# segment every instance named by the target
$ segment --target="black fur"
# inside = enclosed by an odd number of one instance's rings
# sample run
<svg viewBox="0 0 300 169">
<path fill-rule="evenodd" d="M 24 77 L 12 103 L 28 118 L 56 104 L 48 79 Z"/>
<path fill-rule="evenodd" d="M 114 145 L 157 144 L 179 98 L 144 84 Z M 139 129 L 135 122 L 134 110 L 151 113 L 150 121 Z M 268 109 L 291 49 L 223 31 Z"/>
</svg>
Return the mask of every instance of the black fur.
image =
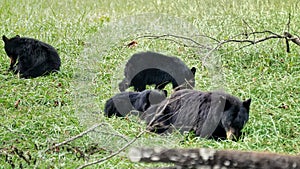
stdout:
<svg viewBox="0 0 300 169">
<path fill-rule="evenodd" d="M 248 120 L 251 99 L 242 102 L 238 98 L 223 92 L 204 92 L 186 89 L 177 91 L 169 98 L 157 105 L 151 106 L 146 112 L 142 114 L 141 118 L 147 121 L 149 131 L 160 133 L 167 132 L 172 132 L 173 128 L 178 129 L 182 132 L 188 132 L 193 131 L 196 135 L 204 138 L 225 139 L 233 139 L 237 140 L 241 136 L 241 131 Z"/>
<path fill-rule="evenodd" d="M 167 94 L 166 91 L 161 92 L 156 90 L 146 90 L 142 92 L 122 92 L 117 94 L 108 100 L 106 102 L 104 111 L 106 116 L 110 117 L 114 115 L 119 117 L 123 117 L 127 115 L 130 111 L 135 110 L 142 112 L 146 111 L 151 105 L 157 104 L 164 100 L 165 99 Z"/>
<path fill-rule="evenodd" d="M 27 78 L 33 78 L 51 73 L 52 72 L 59 71 L 61 63 L 60 58 L 55 48 L 45 43 L 35 39 L 23 37 L 18 36 L 18 35 L 10 39 L 3 35 L 2 38 L 5 44 L 4 47 L 6 53 L 11 60 L 10 66 L 9 70 L 11 70 L 15 73 L 20 73 L 20 77 Z"/>
<path fill-rule="evenodd" d="M 179 58 L 166 56 L 158 53 L 150 52 L 143 52 L 135 54 L 129 59 L 127 63 L 124 71 L 125 77 L 121 83 L 119 83 L 119 90 L 124 91 L 129 87 L 133 86 L 135 91 L 142 91 L 146 89 L 146 85 L 155 85 L 155 89 L 159 89 L 162 90 L 168 83 L 172 83 L 173 88 L 177 88 L 181 89 L 186 88 L 193 88 L 195 85 L 194 75 L 195 77 L 196 68 L 192 67 L 190 70 Z"/>
</svg>

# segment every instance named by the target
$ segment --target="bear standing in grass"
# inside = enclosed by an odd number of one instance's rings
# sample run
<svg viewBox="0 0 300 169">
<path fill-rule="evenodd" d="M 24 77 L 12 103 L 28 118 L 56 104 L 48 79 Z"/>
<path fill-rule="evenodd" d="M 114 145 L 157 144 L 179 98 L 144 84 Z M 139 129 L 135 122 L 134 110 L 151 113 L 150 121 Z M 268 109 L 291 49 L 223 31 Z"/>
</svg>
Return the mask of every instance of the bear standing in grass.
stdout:
<svg viewBox="0 0 300 169">
<path fill-rule="evenodd" d="M 223 92 L 204 92 L 193 90 L 185 89 L 177 91 L 170 96 L 170 98 L 157 105 L 151 106 L 145 113 L 141 114 L 141 119 L 146 120 L 148 126 L 148 130 L 158 133 L 171 132 L 175 129 L 177 129 L 181 132 L 194 132 L 196 136 L 199 136 L 203 138 L 226 139 L 233 139 L 237 140 L 241 135 L 241 131 L 249 118 L 249 112 L 251 100 L 241 101 L 238 98 Z"/>
<path fill-rule="evenodd" d="M 133 110 L 138 110 L 136 111 L 142 112 L 146 111 L 151 105 L 157 104 L 164 100 L 165 99 L 167 94 L 166 91 L 148 90 L 144 90 L 146 91 L 138 92 L 122 92 L 117 94 L 111 98 L 106 101 L 105 107 L 104 111 L 106 116 L 110 117 L 114 115 L 120 117 L 124 117 Z"/>
<path fill-rule="evenodd" d="M 19 73 L 20 77 L 27 78 L 33 78 L 44 75 L 54 72 L 59 71 L 61 63 L 60 58 L 55 48 L 50 45 L 35 39 L 23 37 L 18 36 L 18 35 L 10 39 L 3 35 L 2 38 L 5 44 L 4 46 L 6 53 L 10 59 L 10 66 L 9 70 L 12 70 L 15 74 Z"/>
<path fill-rule="evenodd" d="M 124 91 L 129 87 L 133 86 L 135 91 L 142 91 L 146 89 L 146 85 L 155 85 L 155 89 L 159 89 L 162 90 L 168 83 L 172 83 L 173 88 L 183 89 L 188 88 L 192 89 L 195 85 L 195 81 L 194 76 L 197 68 L 193 67 L 190 69 L 178 58 L 172 57 L 157 53 L 153 52 L 140 52 L 142 53 L 137 53 L 132 56 L 128 61 L 125 68 L 124 73 L 125 77 L 121 83 L 119 83 L 119 90 Z"/>
</svg>

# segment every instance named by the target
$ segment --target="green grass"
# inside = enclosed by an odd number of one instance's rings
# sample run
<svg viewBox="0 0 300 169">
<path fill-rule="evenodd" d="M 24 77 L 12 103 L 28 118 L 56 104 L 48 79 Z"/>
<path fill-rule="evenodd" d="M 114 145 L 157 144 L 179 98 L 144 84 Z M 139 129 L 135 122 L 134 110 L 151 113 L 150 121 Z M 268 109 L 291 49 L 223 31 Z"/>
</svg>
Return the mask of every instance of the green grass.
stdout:
<svg viewBox="0 0 300 169">
<path fill-rule="evenodd" d="M 179 0 L 175 2 L 169 0 L 161 1 L 102 1 L 90 0 L 82 1 L 68 0 L 64 1 L 54 0 L 50 2 L 33 0 L 24 1 L 4 0 L 0 5 L 0 34 L 11 38 L 17 34 L 42 40 L 57 48 L 62 60 L 61 72 L 49 76 L 32 79 L 21 79 L 5 70 L 10 66 L 1 42 L 0 59 L 0 168 L 22 168 L 73 168 L 106 156 L 126 144 L 125 140 L 118 136 L 105 133 L 109 132 L 122 135 L 128 140 L 132 139 L 145 127 L 137 119 L 125 120 L 114 118 L 108 119 L 94 112 L 101 111 L 106 100 L 117 92 L 117 82 L 121 80 L 125 61 L 136 51 L 153 50 L 178 56 L 190 66 L 196 66 L 196 89 L 205 91 L 219 87 L 242 99 L 252 98 L 250 119 L 246 126 L 244 139 L 237 142 L 225 141 L 219 142 L 196 138 L 189 138 L 183 141 L 183 136 L 175 133 L 166 137 L 150 134 L 143 135 L 133 146 L 153 146 L 190 148 L 205 147 L 220 149 L 232 149 L 252 151 L 268 151 L 289 154 L 300 154 L 300 110 L 299 103 L 300 59 L 298 46 L 291 44 L 291 53 L 285 53 L 285 43 L 281 40 L 271 40 L 236 51 L 242 45 L 233 43 L 225 45 L 207 59 L 204 54 L 193 48 L 165 40 L 138 38 L 138 47 L 128 48 L 123 46 L 145 32 L 158 35 L 168 32 L 179 35 L 203 34 L 221 39 L 226 39 L 252 29 L 256 31 L 270 30 L 279 34 L 286 30 L 289 12 L 291 14 L 290 33 L 299 35 L 299 0 L 282 1 L 276 0 L 272 1 L 250 0 L 188 1 Z M 143 168 L 156 166 L 142 163 L 131 163 L 127 157 L 126 151 L 111 159 L 91 168 Z M 44 152 L 51 145 L 61 142 L 85 130 L 94 124 L 103 122 L 109 124 L 102 127 L 100 132 L 87 135 L 53 151 Z M 144 13 L 165 13 L 161 23 L 152 25 L 144 21 L 153 21 L 158 14 L 146 14 L 141 17 L 135 15 Z M 199 37 L 194 37 L 198 42 L 212 44 L 209 40 Z M 222 67 L 211 65 L 220 58 Z M 29 163 L 20 157 L 17 153 L 23 152 Z M 87 156 L 81 159 L 80 150 Z M 16 109 L 14 103 L 21 100 Z M 96 152 L 90 151 L 94 147 L 98 148 Z"/>
</svg>

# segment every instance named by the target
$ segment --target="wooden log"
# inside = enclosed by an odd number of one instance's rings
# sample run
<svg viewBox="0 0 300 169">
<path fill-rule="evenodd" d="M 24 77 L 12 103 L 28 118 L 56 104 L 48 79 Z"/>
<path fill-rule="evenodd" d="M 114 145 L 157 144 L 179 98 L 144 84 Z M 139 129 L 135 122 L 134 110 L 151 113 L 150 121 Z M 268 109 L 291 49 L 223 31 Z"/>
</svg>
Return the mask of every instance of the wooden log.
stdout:
<svg viewBox="0 0 300 169">
<path fill-rule="evenodd" d="M 172 163 L 176 165 L 175 167 L 168 167 L 173 169 L 186 168 L 194 169 L 198 168 L 209 169 L 300 169 L 300 156 L 296 156 L 263 152 L 248 152 L 244 151 L 224 150 L 217 150 L 204 148 L 196 149 L 173 149 L 151 148 L 132 148 L 129 152 L 129 157 L 132 162 L 146 162 L 150 163 L 155 162 Z"/>
</svg>

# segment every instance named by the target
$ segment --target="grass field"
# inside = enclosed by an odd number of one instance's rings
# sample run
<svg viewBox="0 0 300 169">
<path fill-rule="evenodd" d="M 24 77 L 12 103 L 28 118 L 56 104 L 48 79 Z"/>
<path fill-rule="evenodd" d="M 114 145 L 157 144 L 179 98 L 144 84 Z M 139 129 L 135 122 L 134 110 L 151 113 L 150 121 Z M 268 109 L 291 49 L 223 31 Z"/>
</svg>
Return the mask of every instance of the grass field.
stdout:
<svg viewBox="0 0 300 169">
<path fill-rule="evenodd" d="M 300 108 L 299 104 L 300 86 L 300 47 L 290 43 L 291 53 L 286 53 L 285 40 L 273 39 L 238 50 L 244 44 L 229 43 L 207 56 L 207 51 L 200 51 L 196 48 L 182 45 L 190 42 L 177 39 L 178 43 L 162 39 L 135 38 L 144 34 L 159 35 L 167 33 L 192 37 L 203 44 L 214 46 L 213 42 L 204 37 L 191 35 L 205 35 L 224 40 L 245 32 L 268 30 L 280 34 L 287 30 L 288 17 L 291 13 L 290 33 L 299 35 L 300 15 L 300 0 L 281 1 L 243 0 L 217 0 L 189 1 L 179 0 L 175 2 L 170 0 L 160 1 L 130 1 L 88 0 L 84 1 L 68 0 L 39 1 L 35 0 L 2 0 L 0 4 L 0 34 L 9 37 L 17 35 L 39 39 L 57 48 L 62 60 L 62 67 L 59 73 L 33 79 L 20 79 L 8 71 L 9 59 L 6 55 L 3 47 L 4 43 L 0 43 L 0 122 L 0 168 L 75 168 L 86 163 L 105 157 L 123 146 L 145 128 L 137 119 L 123 120 L 115 118 L 107 119 L 97 112 L 102 111 L 105 100 L 119 92 L 116 85 L 123 75 L 122 68 L 129 56 L 138 51 L 152 50 L 178 56 L 190 66 L 197 66 L 196 79 L 196 89 L 205 91 L 220 88 L 242 99 L 252 98 L 249 121 L 244 129 L 245 135 L 243 139 L 237 142 L 227 141 L 215 141 L 189 137 L 185 139 L 182 135 L 175 133 L 169 136 L 160 136 L 148 133 L 143 135 L 131 146 L 152 146 L 189 148 L 204 147 L 219 149 L 231 149 L 255 151 L 266 151 L 290 154 L 300 154 Z M 143 163 L 132 163 L 127 159 L 127 148 L 122 154 L 89 168 L 143 168 L 157 166 Z M 54 150 L 44 152 L 51 146 L 78 134 L 97 123 L 106 123 L 96 131 Z M 137 47 L 129 48 L 124 45 L 135 39 L 139 42 Z"/>
</svg>

